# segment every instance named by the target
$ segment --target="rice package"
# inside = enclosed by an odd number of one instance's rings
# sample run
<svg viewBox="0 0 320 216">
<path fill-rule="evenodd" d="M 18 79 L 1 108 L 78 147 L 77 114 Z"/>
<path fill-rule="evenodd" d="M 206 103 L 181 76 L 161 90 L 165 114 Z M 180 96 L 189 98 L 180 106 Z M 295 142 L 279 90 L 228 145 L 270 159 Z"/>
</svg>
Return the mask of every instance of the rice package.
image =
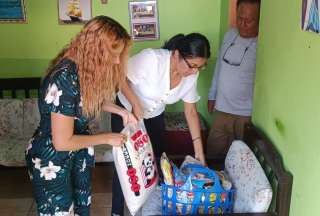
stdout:
<svg viewBox="0 0 320 216">
<path fill-rule="evenodd" d="M 123 193 L 127 206 L 131 214 L 135 215 L 153 191 L 157 184 L 158 180 L 158 173 L 154 155 L 150 139 L 146 131 L 143 121 L 140 121 L 137 126 L 128 125 L 123 129 L 122 133 L 127 135 L 127 140 L 125 144 L 120 147 L 113 147 L 113 153 L 114 161 Z"/>
</svg>

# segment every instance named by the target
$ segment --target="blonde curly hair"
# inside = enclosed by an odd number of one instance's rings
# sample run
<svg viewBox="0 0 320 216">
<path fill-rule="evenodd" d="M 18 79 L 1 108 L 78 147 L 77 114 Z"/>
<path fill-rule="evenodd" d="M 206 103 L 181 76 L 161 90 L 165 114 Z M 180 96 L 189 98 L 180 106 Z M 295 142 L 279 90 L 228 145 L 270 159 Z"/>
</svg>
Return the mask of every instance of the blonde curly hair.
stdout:
<svg viewBox="0 0 320 216">
<path fill-rule="evenodd" d="M 52 60 L 46 74 L 52 72 L 52 70 L 62 59 L 67 58 L 71 60 L 76 64 L 80 82 L 80 88 L 83 106 L 83 114 L 89 117 L 97 116 L 100 114 L 103 101 L 107 100 L 109 101 L 114 100 L 114 94 L 120 87 L 126 78 L 127 62 L 129 55 L 129 49 L 132 43 L 131 38 L 127 32 L 118 22 L 107 16 L 97 16 L 89 21 L 64 49 L 58 54 L 56 58 Z"/>
</svg>

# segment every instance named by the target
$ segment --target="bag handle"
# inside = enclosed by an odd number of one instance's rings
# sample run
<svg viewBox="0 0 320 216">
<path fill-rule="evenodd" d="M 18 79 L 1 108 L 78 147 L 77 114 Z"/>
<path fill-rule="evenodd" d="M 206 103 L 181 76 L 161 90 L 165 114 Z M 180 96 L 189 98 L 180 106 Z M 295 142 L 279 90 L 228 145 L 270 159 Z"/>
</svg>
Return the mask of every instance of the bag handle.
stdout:
<svg viewBox="0 0 320 216">
<path fill-rule="evenodd" d="M 213 179 L 214 181 L 214 183 L 213 188 L 209 189 L 210 190 L 218 191 L 219 192 L 223 192 L 225 191 L 222 187 L 220 183 L 220 179 L 219 177 L 214 170 L 209 169 L 208 167 L 204 167 L 203 165 L 197 164 L 188 164 L 184 166 L 183 165 L 183 169 L 188 168 L 186 169 L 191 169 L 191 176 L 193 176 L 197 173 L 203 173 L 207 175 L 208 177 Z"/>
</svg>

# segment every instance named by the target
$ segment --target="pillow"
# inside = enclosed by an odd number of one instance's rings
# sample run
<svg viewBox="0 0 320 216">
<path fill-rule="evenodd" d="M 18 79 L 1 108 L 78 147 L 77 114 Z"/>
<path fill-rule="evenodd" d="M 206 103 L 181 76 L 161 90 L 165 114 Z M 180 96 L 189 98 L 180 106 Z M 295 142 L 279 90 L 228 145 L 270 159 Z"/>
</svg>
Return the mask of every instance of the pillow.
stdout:
<svg viewBox="0 0 320 216">
<path fill-rule="evenodd" d="M 232 144 L 227 154 L 225 162 L 225 170 L 229 175 L 232 182 L 236 190 L 235 196 L 234 207 L 233 211 L 236 213 L 256 213 L 267 212 L 272 199 L 272 189 L 270 184 L 259 162 L 256 158 L 254 154 L 246 144 L 242 141 L 236 140 Z"/>
<path fill-rule="evenodd" d="M 110 132 L 111 130 L 111 117 L 110 113 L 104 112 L 102 112 L 99 116 L 95 118 L 90 120 L 89 124 L 89 128 L 92 134 L 96 134 L 104 132 Z"/>
<path fill-rule="evenodd" d="M 40 119 L 40 115 L 38 105 L 38 99 L 36 98 L 25 98 L 27 99 L 23 99 L 23 130 L 24 138 L 29 139 L 31 138 L 36 129 L 39 125 Z"/>
<path fill-rule="evenodd" d="M 1 99 L 0 102 L 0 137 L 6 136 L 11 137 L 22 137 L 23 131 L 23 105 L 22 100 L 18 99 Z"/>
</svg>

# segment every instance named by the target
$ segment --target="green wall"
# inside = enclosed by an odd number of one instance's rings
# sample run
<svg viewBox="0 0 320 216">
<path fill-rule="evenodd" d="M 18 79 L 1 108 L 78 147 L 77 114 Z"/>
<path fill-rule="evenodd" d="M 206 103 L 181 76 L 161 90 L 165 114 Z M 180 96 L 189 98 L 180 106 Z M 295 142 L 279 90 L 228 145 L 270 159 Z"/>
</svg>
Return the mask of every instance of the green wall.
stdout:
<svg viewBox="0 0 320 216">
<path fill-rule="evenodd" d="M 23 77 L 42 76 L 43 73 L 49 62 L 70 40 L 80 29 L 82 25 L 59 25 L 58 22 L 57 0 L 30 0 L 26 1 L 27 24 L 0 24 L 0 37 L 2 42 L 0 44 L 0 77 Z M 220 0 L 158 0 L 160 24 L 160 41 L 136 42 L 133 47 L 132 53 L 135 53 L 144 48 L 151 47 L 160 47 L 165 40 L 178 33 L 182 33 L 199 32 L 204 34 L 209 38 L 212 48 L 213 55 L 210 60 L 210 64 L 206 70 L 201 72 L 199 80 L 199 92 L 202 98 L 198 106 L 200 112 L 204 115 L 206 119 L 211 119 L 206 110 L 207 98 L 207 90 L 209 86 L 212 75 L 212 68 L 215 61 L 220 35 Z M 112 17 L 117 20 L 129 30 L 128 0 L 109 0 L 107 5 L 101 4 L 99 0 L 92 0 L 93 4 L 92 12 L 94 16 L 104 14 Z M 169 111 L 182 110 L 181 103 L 168 108 Z"/>
<path fill-rule="evenodd" d="M 320 139 L 317 133 L 320 116 L 317 112 L 320 108 L 319 95 L 319 87 L 320 80 L 319 65 L 320 35 L 301 31 L 300 26 L 301 0 L 267 0 L 262 1 L 257 70 L 255 89 L 253 121 L 259 127 L 269 136 L 283 156 L 287 169 L 291 171 L 294 177 L 294 181 L 290 216 L 319 216 L 320 208 L 318 194 L 320 194 L 320 187 L 318 183 L 320 176 L 318 165 L 320 161 Z M 58 25 L 57 20 L 57 5 L 56 0 L 30 0 L 26 2 L 28 24 L 0 24 L 0 77 L 18 77 L 41 76 L 48 63 L 82 26 L 76 25 Z M 209 123 L 211 116 L 206 113 L 207 91 L 210 83 L 217 50 L 222 37 L 228 26 L 228 0 L 159 0 L 160 34 L 160 40 L 149 42 L 136 42 L 132 50 L 133 54 L 146 47 L 158 47 L 171 36 L 180 32 L 186 33 L 196 31 L 203 33 L 210 39 L 213 54 L 208 69 L 201 72 L 199 83 L 199 90 L 202 98 L 199 104 L 199 109 Z M 109 0 L 108 5 L 103 5 L 97 0 L 93 0 L 93 15 L 105 14 L 114 17 L 129 30 L 127 0 Z M 181 104 L 167 108 L 171 111 L 181 109 Z"/>
<path fill-rule="evenodd" d="M 291 205 L 291 216 L 318 216 L 320 212 L 319 198 L 320 190 L 319 182 L 320 176 L 319 166 L 320 160 L 320 144 L 319 128 L 320 116 L 319 112 L 320 108 L 319 94 L 320 90 L 319 56 L 320 44 L 320 35 L 313 33 L 302 31 L 300 27 L 301 5 L 301 0 L 266 0 L 262 2 L 258 54 L 257 71 L 254 100 L 254 112 L 253 117 L 254 123 L 264 131 L 273 141 L 282 155 L 287 169 L 294 175 L 294 181 Z"/>
</svg>

